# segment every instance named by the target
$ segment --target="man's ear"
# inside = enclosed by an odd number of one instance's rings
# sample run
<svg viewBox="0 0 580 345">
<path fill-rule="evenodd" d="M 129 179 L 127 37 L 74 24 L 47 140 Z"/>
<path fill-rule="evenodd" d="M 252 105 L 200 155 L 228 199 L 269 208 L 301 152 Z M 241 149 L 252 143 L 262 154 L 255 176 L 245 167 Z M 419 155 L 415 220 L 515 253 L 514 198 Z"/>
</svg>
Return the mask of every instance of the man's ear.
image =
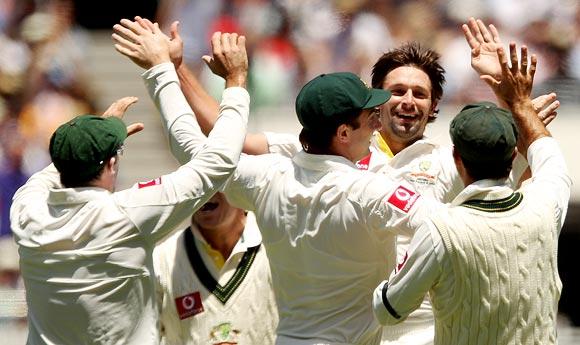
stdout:
<svg viewBox="0 0 580 345">
<path fill-rule="evenodd" d="M 437 107 L 438 105 L 438 101 L 433 101 L 432 104 L 430 111 L 430 113 L 428 116 L 428 122 L 433 122 L 438 116 L 439 110 Z"/>
<path fill-rule="evenodd" d="M 107 169 L 111 171 L 113 173 L 118 173 L 118 160 L 116 156 L 112 156 L 108 161 L 105 167 L 105 169 Z"/>
<path fill-rule="evenodd" d="M 340 125 L 339 125 L 336 131 L 336 134 L 337 142 L 343 144 L 348 144 L 351 139 L 352 127 L 346 124 L 342 124 Z"/>
</svg>

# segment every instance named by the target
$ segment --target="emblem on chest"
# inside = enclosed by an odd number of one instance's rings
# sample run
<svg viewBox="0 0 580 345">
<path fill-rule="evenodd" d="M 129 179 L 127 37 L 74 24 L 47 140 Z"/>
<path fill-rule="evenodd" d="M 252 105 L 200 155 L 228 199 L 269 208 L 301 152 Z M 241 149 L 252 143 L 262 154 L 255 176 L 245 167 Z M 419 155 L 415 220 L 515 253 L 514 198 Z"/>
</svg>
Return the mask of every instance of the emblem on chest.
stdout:
<svg viewBox="0 0 580 345">
<path fill-rule="evenodd" d="M 437 178 L 437 172 L 430 160 L 422 160 L 406 174 L 405 179 L 417 186 L 431 186 L 436 184 Z"/>
</svg>

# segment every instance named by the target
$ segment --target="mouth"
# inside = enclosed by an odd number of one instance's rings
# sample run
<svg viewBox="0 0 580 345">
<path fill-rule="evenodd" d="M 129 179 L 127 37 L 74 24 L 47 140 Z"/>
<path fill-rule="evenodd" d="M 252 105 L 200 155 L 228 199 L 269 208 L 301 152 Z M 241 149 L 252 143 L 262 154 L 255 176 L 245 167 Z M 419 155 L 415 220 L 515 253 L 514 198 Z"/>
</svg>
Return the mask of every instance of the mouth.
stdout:
<svg viewBox="0 0 580 345">
<path fill-rule="evenodd" d="M 219 203 L 215 202 L 208 202 L 202 206 L 199 211 L 205 212 L 209 212 L 215 210 L 219 205 Z"/>
<path fill-rule="evenodd" d="M 418 115 L 419 114 L 413 113 L 405 113 L 397 112 L 393 114 L 395 115 L 395 117 L 405 120 L 414 120 Z"/>
</svg>

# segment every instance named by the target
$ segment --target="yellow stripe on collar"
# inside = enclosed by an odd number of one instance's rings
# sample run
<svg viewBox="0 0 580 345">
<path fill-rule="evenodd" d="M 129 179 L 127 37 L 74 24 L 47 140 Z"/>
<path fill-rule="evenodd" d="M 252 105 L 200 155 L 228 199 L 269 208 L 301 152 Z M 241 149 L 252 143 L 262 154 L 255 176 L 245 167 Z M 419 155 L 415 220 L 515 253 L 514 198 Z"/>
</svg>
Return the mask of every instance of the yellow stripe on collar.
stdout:
<svg viewBox="0 0 580 345">
<path fill-rule="evenodd" d="M 211 247 L 208 243 L 202 242 L 204 250 L 209 256 L 212 260 L 217 268 L 221 270 L 225 264 L 225 260 L 221 253 L 217 250 Z"/>
<path fill-rule="evenodd" d="M 381 132 L 376 131 L 375 134 L 375 138 L 379 149 L 384 153 L 390 158 L 391 158 L 395 157 L 390 148 L 380 133 Z"/>
</svg>

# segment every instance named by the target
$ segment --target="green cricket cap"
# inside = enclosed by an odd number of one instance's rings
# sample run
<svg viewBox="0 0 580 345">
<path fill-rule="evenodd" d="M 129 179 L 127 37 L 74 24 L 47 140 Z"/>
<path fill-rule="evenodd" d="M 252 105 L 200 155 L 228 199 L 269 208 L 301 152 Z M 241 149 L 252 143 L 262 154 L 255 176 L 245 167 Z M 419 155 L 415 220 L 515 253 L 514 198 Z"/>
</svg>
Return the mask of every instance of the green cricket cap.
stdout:
<svg viewBox="0 0 580 345">
<path fill-rule="evenodd" d="M 104 117 L 92 115 L 80 115 L 57 128 L 51 137 L 49 149 L 52 160 L 58 171 L 62 173 L 75 174 L 80 177 L 88 177 L 93 176 L 100 170 L 107 159 L 114 156 L 123 143 L 127 136 L 127 130 L 125 125 L 122 120 L 116 117 Z"/>
<path fill-rule="evenodd" d="M 452 121 L 450 125 L 450 135 L 455 148 L 459 153 L 462 159 L 474 163 L 484 163 L 505 162 L 511 159 L 513 153 L 516 145 L 518 133 L 511 112 L 505 109 L 500 108 L 490 102 L 480 102 L 465 106 Z"/>
<path fill-rule="evenodd" d="M 348 115 L 355 113 L 359 113 L 364 109 L 374 108 L 388 101 L 391 96 L 391 92 L 380 89 L 374 89 L 367 86 L 357 75 L 347 72 L 340 72 L 320 75 L 310 81 L 302 88 L 297 97 L 296 102 L 296 111 L 299 121 L 304 128 L 308 130 L 316 130 L 322 128 L 331 123 L 335 123 Z"/>
</svg>

